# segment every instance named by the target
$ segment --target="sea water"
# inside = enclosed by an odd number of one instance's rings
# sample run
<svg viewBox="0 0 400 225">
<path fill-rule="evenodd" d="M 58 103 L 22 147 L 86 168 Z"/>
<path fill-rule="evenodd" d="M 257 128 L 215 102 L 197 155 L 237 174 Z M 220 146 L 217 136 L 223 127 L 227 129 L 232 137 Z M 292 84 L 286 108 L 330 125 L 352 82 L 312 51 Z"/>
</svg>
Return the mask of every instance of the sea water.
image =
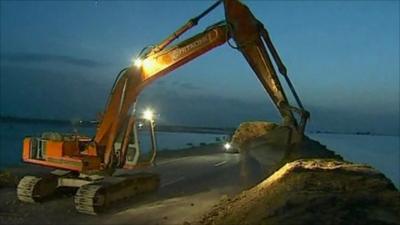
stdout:
<svg viewBox="0 0 400 225">
<path fill-rule="evenodd" d="M 333 134 L 307 134 L 312 138 L 327 146 L 327 148 L 334 151 L 342 156 L 346 160 L 359 163 L 365 163 L 370 165 L 379 170 L 392 180 L 397 187 L 400 187 L 400 136 L 388 136 L 366 135 Z"/>
</svg>

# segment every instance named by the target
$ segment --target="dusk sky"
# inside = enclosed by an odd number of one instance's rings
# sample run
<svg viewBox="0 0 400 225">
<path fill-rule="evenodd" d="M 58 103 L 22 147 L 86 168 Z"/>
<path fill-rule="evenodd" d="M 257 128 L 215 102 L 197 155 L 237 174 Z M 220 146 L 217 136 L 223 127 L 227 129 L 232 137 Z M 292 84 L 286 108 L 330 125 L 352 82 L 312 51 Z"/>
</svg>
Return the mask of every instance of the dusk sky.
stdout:
<svg viewBox="0 0 400 225">
<path fill-rule="evenodd" d="M 0 112 L 2 116 L 12 116 L 69 119 L 92 119 L 103 109 L 112 84 L 118 72 L 131 64 L 131 60 L 147 45 L 158 43 L 191 18 L 197 15 L 211 5 L 211 1 L 1 1 L 0 18 L 1 31 L 0 50 L 1 55 Z M 274 43 L 288 69 L 291 78 L 305 106 L 312 113 L 309 130 L 358 131 L 369 131 L 388 134 L 399 134 L 399 1 L 244 1 L 258 18 L 267 27 Z M 137 108 L 139 112 L 146 107 L 153 107 L 160 115 L 158 119 L 162 124 L 172 124 L 231 127 L 245 120 L 259 120 L 280 121 L 278 114 L 255 75 L 239 52 L 225 44 L 183 66 L 150 86 L 140 96 Z M 208 26 L 224 18 L 223 7 L 219 6 L 179 41 L 202 31 Z"/>
</svg>

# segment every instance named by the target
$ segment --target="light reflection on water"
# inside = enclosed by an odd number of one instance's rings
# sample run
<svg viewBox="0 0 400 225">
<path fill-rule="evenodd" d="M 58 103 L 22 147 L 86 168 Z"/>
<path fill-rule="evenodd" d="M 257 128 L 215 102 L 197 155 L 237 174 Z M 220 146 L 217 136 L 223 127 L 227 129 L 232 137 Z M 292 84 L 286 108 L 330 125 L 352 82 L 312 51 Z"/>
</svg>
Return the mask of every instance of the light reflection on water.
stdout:
<svg viewBox="0 0 400 225">
<path fill-rule="evenodd" d="M 400 186 L 400 170 L 399 166 L 400 155 L 399 136 L 381 136 L 359 135 L 323 134 L 307 134 L 312 138 L 320 142 L 340 154 L 347 160 L 355 162 L 366 163 L 380 170 L 398 186 Z M 29 124 L 5 122 L 0 124 L 0 168 L 20 163 L 22 143 L 24 136 L 40 136 L 41 133 L 47 131 L 55 131 L 63 133 L 73 133 L 75 129 L 71 126 L 49 124 L 45 125 L 41 124 Z M 158 150 L 169 150 L 186 148 L 192 145 L 197 146 L 203 144 L 215 142 L 217 137 L 222 139 L 224 135 L 208 134 L 184 133 L 173 133 L 159 132 L 157 135 Z M 140 137 L 142 150 L 150 149 L 150 139 L 147 132 L 141 132 Z M 94 128 L 88 127 L 84 128 L 79 128 L 79 133 L 91 136 L 94 134 Z"/>
</svg>

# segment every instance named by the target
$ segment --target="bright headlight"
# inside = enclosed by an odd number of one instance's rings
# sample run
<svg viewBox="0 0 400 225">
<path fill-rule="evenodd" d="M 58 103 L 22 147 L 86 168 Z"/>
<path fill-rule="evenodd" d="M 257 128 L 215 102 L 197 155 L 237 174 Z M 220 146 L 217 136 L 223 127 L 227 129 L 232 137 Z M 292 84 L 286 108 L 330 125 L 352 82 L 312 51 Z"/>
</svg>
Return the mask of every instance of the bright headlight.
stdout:
<svg viewBox="0 0 400 225">
<path fill-rule="evenodd" d="M 134 60 L 134 65 L 137 67 L 141 67 L 143 64 L 143 60 L 139 58 L 138 58 Z"/>
<path fill-rule="evenodd" d="M 149 109 L 146 109 L 143 113 L 143 118 L 150 121 L 153 119 L 154 115 L 153 111 Z"/>
<path fill-rule="evenodd" d="M 228 150 L 232 147 L 230 143 L 229 144 L 228 142 L 224 144 L 224 148 L 227 150 Z"/>
</svg>

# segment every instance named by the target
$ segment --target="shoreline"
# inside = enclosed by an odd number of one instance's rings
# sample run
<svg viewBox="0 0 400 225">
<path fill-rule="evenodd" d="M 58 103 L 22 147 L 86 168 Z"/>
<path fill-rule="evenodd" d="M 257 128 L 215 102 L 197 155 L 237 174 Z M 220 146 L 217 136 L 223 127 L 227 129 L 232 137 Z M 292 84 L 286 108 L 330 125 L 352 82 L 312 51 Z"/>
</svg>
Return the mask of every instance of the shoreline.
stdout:
<svg viewBox="0 0 400 225">
<path fill-rule="evenodd" d="M 91 127 L 95 128 L 99 122 L 95 120 L 62 119 L 56 119 L 34 118 L 27 117 L 9 116 L 0 116 L 0 123 L 7 123 L 30 124 L 41 125 L 39 124 L 70 126 L 87 127 Z M 208 132 L 218 134 L 230 134 L 234 132 L 236 128 L 230 127 L 205 127 L 189 125 L 174 125 L 160 124 L 159 127 L 160 128 L 158 132 L 179 132 L 193 133 L 189 130 L 200 130 L 200 132 L 192 132 L 195 133 L 206 133 Z M 367 136 L 387 136 L 400 137 L 400 133 L 396 134 L 390 133 L 376 133 L 369 131 L 354 131 L 350 132 L 342 131 L 316 130 L 306 131 L 306 133 L 311 134 L 321 134 L 344 135 Z"/>
</svg>

